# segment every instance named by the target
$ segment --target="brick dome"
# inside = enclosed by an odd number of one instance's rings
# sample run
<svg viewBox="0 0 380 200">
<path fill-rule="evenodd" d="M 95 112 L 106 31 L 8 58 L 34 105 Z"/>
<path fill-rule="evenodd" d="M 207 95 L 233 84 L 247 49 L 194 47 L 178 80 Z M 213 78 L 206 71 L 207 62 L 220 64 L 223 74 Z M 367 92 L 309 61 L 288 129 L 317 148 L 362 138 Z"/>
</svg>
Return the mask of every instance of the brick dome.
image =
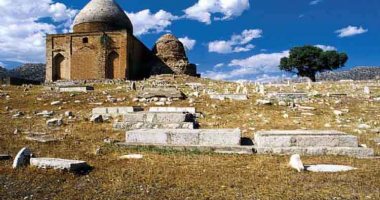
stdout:
<svg viewBox="0 0 380 200">
<path fill-rule="evenodd" d="M 133 34 L 133 28 L 132 24 L 130 20 L 121 7 L 113 0 L 91 0 L 79 13 L 75 18 L 74 23 L 74 32 L 97 32 L 104 31 L 123 30 L 127 30 L 127 32 Z"/>
</svg>

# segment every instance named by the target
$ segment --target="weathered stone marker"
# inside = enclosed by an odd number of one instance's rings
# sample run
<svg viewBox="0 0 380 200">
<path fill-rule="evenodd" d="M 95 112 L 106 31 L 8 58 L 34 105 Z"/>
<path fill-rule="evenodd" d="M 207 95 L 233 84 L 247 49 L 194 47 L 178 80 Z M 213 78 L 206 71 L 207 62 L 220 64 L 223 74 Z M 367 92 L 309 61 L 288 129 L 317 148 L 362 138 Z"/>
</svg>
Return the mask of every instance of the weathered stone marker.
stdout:
<svg viewBox="0 0 380 200">
<path fill-rule="evenodd" d="M 175 145 L 189 145 L 212 146 L 223 146 L 240 145 L 241 133 L 239 129 L 192 129 L 194 130 L 186 129 L 142 129 L 140 130 L 126 131 L 126 143 L 148 144 Z"/>
<path fill-rule="evenodd" d="M 307 131 L 303 130 L 287 131 L 281 131 L 275 130 L 273 131 L 265 131 L 257 132 L 254 138 L 256 146 L 255 147 L 257 153 L 262 154 L 280 154 L 289 155 L 293 154 L 308 155 L 337 155 L 357 157 L 368 157 L 374 155 L 374 149 L 359 147 L 357 136 L 353 136 L 337 131 Z"/>
<path fill-rule="evenodd" d="M 0 160 L 7 160 L 11 159 L 11 156 L 8 154 L 0 154 Z"/>
<path fill-rule="evenodd" d="M 85 92 L 94 91 L 94 87 L 90 86 L 59 86 L 61 87 L 57 87 L 57 89 L 58 91 L 63 93 L 64 92 Z"/>
<path fill-rule="evenodd" d="M 75 160 L 71 160 L 55 158 L 31 158 L 30 161 L 30 165 L 33 166 L 40 168 L 51 168 L 59 170 L 66 170 L 72 172 L 76 172 L 89 169 L 89 165 L 84 161 Z"/>
<path fill-rule="evenodd" d="M 23 167 L 29 165 L 30 159 L 32 155 L 32 153 L 27 147 L 23 147 L 18 153 L 14 159 L 12 167 L 15 169 L 18 168 Z"/>
<path fill-rule="evenodd" d="M 114 117 L 117 116 L 121 116 L 130 113 L 141 111 L 144 109 L 140 107 L 96 107 L 98 108 L 93 108 L 92 113 L 92 115 L 102 115 L 106 116 L 106 115 Z"/>
</svg>

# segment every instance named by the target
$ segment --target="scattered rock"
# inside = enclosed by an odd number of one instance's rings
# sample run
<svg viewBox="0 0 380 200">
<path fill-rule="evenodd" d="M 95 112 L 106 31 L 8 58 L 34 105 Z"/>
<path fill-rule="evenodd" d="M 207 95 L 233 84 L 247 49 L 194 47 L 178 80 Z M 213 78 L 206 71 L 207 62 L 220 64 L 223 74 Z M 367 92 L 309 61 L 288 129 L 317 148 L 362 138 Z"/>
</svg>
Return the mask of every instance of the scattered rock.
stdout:
<svg viewBox="0 0 380 200">
<path fill-rule="evenodd" d="M 369 129 L 372 127 L 366 124 L 359 124 L 358 127 L 358 129 Z"/>
<path fill-rule="evenodd" d="M 96 115 L 92 115 L 90 121 L 94 123 L 103 123 L 104 119 L 103 121 L 103 116 L 98 114 L 94 114 Z"/>
<path fill-rule="evenodd" d="M 57 126 L 55 127 L 63 125 L 63 120 L 61 119 L 54 118 L 46 121 L 47 126 L 52 127 Z"/>
<path fill-rule="evenodd" d="M 25 139 L 32 141 L 40 142 L 42 143 L 46 143 L 55 142 L 59 140 L 53 137 L 54 136 L 44 135 L 28 135 L 30 136 L 26 136 Z"/>
<path fill-rule="evenodd" d="M 56 105 L 61 105 L 63 103 L 60 101 L 55 101 L 51 102 L 51 105 L 55 106 Z"/>
</svg>

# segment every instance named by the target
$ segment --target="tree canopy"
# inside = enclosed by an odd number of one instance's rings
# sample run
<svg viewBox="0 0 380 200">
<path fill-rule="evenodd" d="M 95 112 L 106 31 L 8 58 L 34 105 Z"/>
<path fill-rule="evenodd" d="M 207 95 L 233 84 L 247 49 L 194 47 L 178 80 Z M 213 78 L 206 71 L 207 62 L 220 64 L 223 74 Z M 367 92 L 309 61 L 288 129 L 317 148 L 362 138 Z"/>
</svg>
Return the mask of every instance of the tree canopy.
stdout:
<svg viewBox="0 0 380 200">
<path fill-rule="evenodd" d="M 325 51 L 321 48 L 309 45 L 304 46 L 291 48 L 290 52 L 289 57 L 282 58 L 280 64 L 279 69 L 290 72 L 295 73 L 299 76 L 305 77 L 309 77 L 312 81 L 316 81 L 316 73 L 321 72 L 334 70 L 344 66 L 348 59 L 347 53 L 342 53 L 335 51 Z"/>
</svg>

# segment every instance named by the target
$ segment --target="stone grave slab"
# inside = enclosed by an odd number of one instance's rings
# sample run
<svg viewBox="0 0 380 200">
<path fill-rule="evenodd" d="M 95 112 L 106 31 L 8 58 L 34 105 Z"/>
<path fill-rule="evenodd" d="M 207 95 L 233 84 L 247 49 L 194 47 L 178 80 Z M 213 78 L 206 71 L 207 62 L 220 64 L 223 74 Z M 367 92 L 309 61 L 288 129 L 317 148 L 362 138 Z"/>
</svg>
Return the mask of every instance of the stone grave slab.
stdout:
<svg viewBox="0 0 380 200">
<path fill-rule="evenodd" d="M 11 159 L 11 156 L 8 154 L 0 154 L 0 160 L 7 160 Z"/>
<path fill-rule="evenodd" d="M 170 87 L 166 88 L 145 88 L 140 92 L 138 94 L 138 98 L 144 98 L 148 99 L 156 97 L 161 98 L 159 97 L 168 98 L 173 98 L 184 99 L 186 96 L 179 90 L 173 87 Z"/>
<path fill-rule="evenodd" d="M 84 161 L 75 160 L 71 160 L 56 158 L 31 158 L 30 161 L 30 165 L 33 166 L 40 168 L 45 168 L 43 169 L 50 168 L 60 170 L 65 170 L 73 172 L 75 172 L 89 169 L 89 165 Z"/>
<path fill-rule="evenodd" d="M 254 137 L 256 153 L 261 154 L 275 154 L 290 155 L 294 154 L 307 155 L 311 155 L 315 156 L 320 155 L 333 155 L 359 157 L 369 157 L 374 155 L 374 149 L 359 147 L 358 141 L 357 137 L 342 132 L 330 130 L 325 131 L 313 130 L 273 130 L 271 131 L 261 131 L 256 133 Z"/>
<path fill-rule="evenodd" d="M 25 137 L 26 140 L 39 142 L 42 143 L 48 143 L 60 141 L 52 136 L 48 135 L 29 135 Z"/>
<path fill-rule="evenodd" d="M 139 107 L 96 107 L 98 108 L 93 108 L 92 113 L 92 115 L 107 115 L 115 117 L 116 116 L 121 116 L 129 113 L 138 112 L 143 110 L 143 108 Z"/>
<path fill-rule="evenodd" d="M 196 109 L 193 107 L 150 107 L 149 110 L 149 112 L 158 112 L 165 113 L 163 112 L 176 113 L 189 113 L 194 114 L 196 113 Z"/>
<path fill-rule="evenodd" d="M 337 165 L 333 165 L 320 164 L 316 165 L 306 165 L 305 168 L 307 171 L 316 172 L 332 173 L 341 172 L 345 172 L 349 171 L 356 170 L 356 168 L 349 166 Z"/>
<path fill-rule="evenodd" d="M 316 147 L 320 146 L 327 147 L 357 147 L 359 146 L 357 137 L 341 132 L 328 130 L 326 131 L 300 130 L 294 130 L 290 131 L 282 130 L 273 130 L 271 131 L 261 131 L 256 133 L 254 139 L 258 147 L 270 147 L 274 148 L 279 147 Z"/>
<path fill-rule="evenodd" d="M 57 87 L 57 90 L 62 93 L 65 92 L 85 92 L 94 91 L 94 87 L 90 86 L 79 86 L 73 85 L 71 86 L 61 86 Z"/>
<path fill-rule="evenodd" d="M 126 131 L 126 143 L 145 144 L 177 145 L 181 145 L 185 146 L 188 145 L 211 146 L 225 146 L 240 145 L 241 133 L 242 132 L 238 129 L 180 129 L 142 129 L 138 130 Z"/>
</svg>

